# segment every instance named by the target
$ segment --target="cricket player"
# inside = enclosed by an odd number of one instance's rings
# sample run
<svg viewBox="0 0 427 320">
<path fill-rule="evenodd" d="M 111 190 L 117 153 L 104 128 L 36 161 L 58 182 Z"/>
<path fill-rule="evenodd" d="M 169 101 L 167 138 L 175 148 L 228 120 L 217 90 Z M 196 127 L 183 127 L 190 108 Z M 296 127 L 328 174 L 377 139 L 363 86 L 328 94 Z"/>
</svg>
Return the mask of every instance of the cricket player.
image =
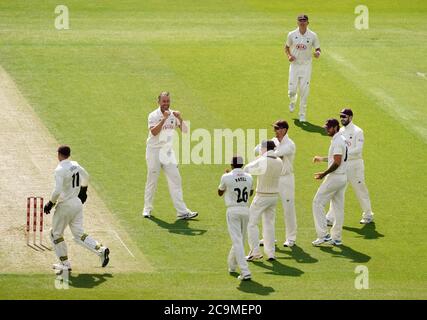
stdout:
<svg viewBox="0 0 427 320">
<path fill-rule="evenodd" d="M 362 215 L 361 224 L 368 224 L 373 222 L 374 214 L 371 208 L 371 204 L 368 190 L 365 183 L 364 168 L 364 162 L 362 157 L 362 153 L 364 142 L 364 137 L 363 130 L 357 126 L 352 122 L 353 116 L 352 110 L 348 108 L 344 108 L 340 113 L 341 122 L 343 126 L 340 131 L 347 140 L 348 150 L 347 181 L 352 185 L 363 211 Z M 327 215 L 328 224 L 332 224 L 334 220 L 334 213 L 331 206 Z"/>
<path fill-rule="evenodd" d="M 230 273 L 236 272 L 237 266 L 240 268 L 241 273 L 238 278 L 240 280 L 251 280 L 251 274 L 245 257 L 244 244 L 249 217 L 249 198 L 253 193 L 253 180 L 250 174 L 244 172 L 242 168 L 243 166 L 243 158 L 239 156 L 234 156 L 231 164 L 232 170 L 231 172 L 227 169 L 226 173 L 222 176 L 218 191 L 219 196 L 225 195 L 224 198 L 227 209 L 226 214 L 228 229 L 232 242 L 232 246 L 228 258 L 228 269 Z"/>
<path fill-rule="evenodd" d="M 325 128 L 329 136 L 332 137 L 331 143 L 327 157 L 315 156 L 312 162 L 328 162 L 328 169 L 323 172 L 319 172 L 315 174 L 315 179 L 322 180 L 325 176 L 326 178 L 320 186 L 313 200 L 313 213 L 315 226 L 318 238 L 311 243 L 315 246 L 318 246 L 325 242 L 329 242 L 337 246 L 342 244 L 342 230 L 344 219 L 344 198 L 347 179 L 346 173 L 348 156 L 348 150 L 346 140 L 340 131 L 339 123 L 337 119 L 330 119 L 326 121 Z M 335 220 L 331 230 L 331 235 L 328 234 L 325 212 L 325 205 L 330 202 L 333 207 L 335 214 Z"/>
<path fill-rule="evenodd" d="M 174 131 L 177 127 L 185 134 L 188 130 L 179 111 L 170 110 L 170 92 L 162 92 L 158 97 L 158 108 L 149 114 L 148 121 L 149 135 L 147 141 L 146 153 L 147 169 L 147 178 L 145 190 L 145 200 L 143 214 L 144 218 L 150 218 L 153 207 L 153 202 L 160 172 L 162 168 L 167 178 L 170 193 L 177 215 L 177 219 L 191 219 L 197 217 L 199 212 L 193 212 L 189 210 L 183 200 L 182 181 L 179 171 L 173 148 L 173 137 Z"/>
<path fill-rule="evenodd" d="M 312 53 L 314 47 L 314 57 L 319 59 L 321 52 L 319 40 L 316 33 L 308 29 L 308 16 L 304 14 L 300 14 L 297 18 L 297 23 L 298 27 L 296 30 L 289 32 L 285 45 L 285 53 L 290 63 L 289 71 L 288 90 L 288 94 L 290 101 L 289 108 L 291 113 L 294 111 L 297 98 L 297 93 L 299 88 L 300 98 L 299 121 L 303 122 L 307 121 L 306 117 L 307 101 L 309 93 L 312 65 Z"/>
<path fill-rule="evenodd" d="M 85 169 L 76 162 L 69 160 L 71 153 L 70 147 L 66 145 L 62 145 L 57 149 L 59 163 L 55 171 L 55 187 L 49 202 L 44 207 L 44 213 L 49 214 L 52 208 L 56 205 L 54 214 L 52 220 L 52 228 L 50 234 L 53 244 L 55 252 L 60 262 L 52 266 L 59 274 L 66 270 L 71 272 L 71 264 L 68 257 L 66 244 L 64 240 L 64 229 L 69 226 L 75 241 L 79 244 L 96 254 L 100 257 L 102 267 L 106 267 L 109 262 L 109 256 L 110 250 L 85 233 L 83 227 L 83 205 L 87 198 L 87 192 L 89 176 Z"/>
<path fill-rule="evenodd" d="M 278 120 L 273 125 L 275 133 L 275 137 L 271 139 L 275 144 L 275 155 L 282 160 L 283 164 L 279 182 L 279 194 L 282 201 L 282 205 L 284 212 L 284 217 L 286 229 L 286 239 L 282 246 L 287 247 L 291 247 L 295 245 L 297 233 L 297 225 L 295 205 L 295 180 L 294 176 L 293 165 L 296 149 L 295 143 L 289 138 L 288 133 L 289 126 L 286 120 Z M 256 154 L 259 152 L 260 144 L 255 149 Z M 259 245 L 263 245 L 263 240 L 261 240 Z"/>
<path fill-rule="evenodd" d="M 275 215 L 278 198 L 279 186 L 279 181 L 282 171 L 283 163 L 275 154 L 275 143 L 270 140 L 262 142 L 261 149 L 261 156 L 256 159 L 245 166 L 244 171 L 252 175 L 258 176 L 256 190 L 256 194 L 251 204 L 250 209 L 248 227 L 248 236 L 250 251 L 246 258 L 249 262 L 260 259 L 264 256 L 261 253 L 259 243 L 259 233 L 258 226 L 261 216 L 263 221 L 263 229 L 264 251 L 268 258 L 268 261 L 276 260 L 274 243 L 275 239 Z"/>
</svg>

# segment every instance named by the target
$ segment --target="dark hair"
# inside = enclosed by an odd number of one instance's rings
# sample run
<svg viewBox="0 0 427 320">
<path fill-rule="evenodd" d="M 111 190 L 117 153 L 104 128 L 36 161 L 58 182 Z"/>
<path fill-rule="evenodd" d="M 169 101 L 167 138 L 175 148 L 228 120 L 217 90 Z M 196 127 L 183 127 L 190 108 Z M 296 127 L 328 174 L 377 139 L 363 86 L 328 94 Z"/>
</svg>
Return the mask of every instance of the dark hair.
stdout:
<svg viewBox="0 0 427 320">
<path fill-rule="evenodd" d="M 339 121 L 336 119 L 332 118 L 327 120 L 324 127 L 327 128 L 333 128 L 338 127 L 338 129 L 340 128 Z"/>
<path fill-rule="evenodd" d="M 71 152 L 71 150 L 69 146 L 67 145 L 61 145 L 60 147 L 59 145 L 57 152 L 67 158 L 70 156 Z"/>
<path fill-rule="evenodd" d="M 169 97 L 170 95 L 170 93 L 166 91 L 164 91 L 160 93 L 158 97 L 158 100 L 159 102 L 162 96 L 166 96 Z"/>
<path fill-rule="evenodd" d="M 243 158 L 240 156 L 233 156 L 231 163 L 232 167 L 235 168 L 242 168 L 244 163 L 243 162 Z"/>
<path fill-rule="evenodd" d="M 261 146 L 262 144 L 262 147 L 267 149 L 267 151 L 274 150 L 276 146 L 275 145 L 274 141 L 270 140 L 263 140 Z"/>
</svg>

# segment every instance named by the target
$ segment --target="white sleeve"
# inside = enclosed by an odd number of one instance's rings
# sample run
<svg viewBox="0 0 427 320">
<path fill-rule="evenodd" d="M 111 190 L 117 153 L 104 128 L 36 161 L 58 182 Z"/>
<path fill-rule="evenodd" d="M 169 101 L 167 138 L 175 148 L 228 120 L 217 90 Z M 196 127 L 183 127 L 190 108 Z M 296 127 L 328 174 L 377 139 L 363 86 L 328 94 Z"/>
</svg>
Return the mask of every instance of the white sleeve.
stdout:
<svg viewBox="0 0 427 320">
<path fill-rule="evenodd" d="M 320 48 L 320 42 L 316 33 L 313 40 L 313 45 L 314 49 L 316 49 Z"/>
<path fill-rule="evenodd" d="M 88 185 L 89 179 L 89 175 L 87 171 L 81 166 L 79 166 L 79 172 L 81 180 L 81 184 L 79 184 L 83 187 L 87 187 Z"/>
<path fill-rule="evenodd" d="M 267 165 L 267 158 L 263 156 L 262 156 L 257 159 L 251 162 L 244 167 L 244 172 L 248 173 L 252 175 L 261 175 L 265 173 Z"/>
<path fill-rule="evenodd" d="M 254 149 L 254 153 L 255 155 L 259 155 L 261 151 L 261 144 L 258 144 Z"/>
<path fill-rule="evenodd" d="M 225 176 L 224 174 L 221 178 L 220 184 L 218 188 L 219 190 L 224 191 L 226 190 L 225 177 Z"/>
<path fill-rule="evenodd" d="M 148 128 L 150 129 L 155 126 L 159 123 L 158 119 L 156 119 L 155 115 L 151 115 L 151 113 L 148 118 Z"/>
<path fill-rule="evenodd" d="M 358 154 L 362 152 L 364 143 L 364 135 L 362 130 L 360 130 L 355 136 L 355 141 L 357 146 L 354 148 L 349 148 L 349 152 L 348 150 L 349 155 L 356 154 Z"/>
<path fill-rule="evenodd" d="M 344 143 L 342 144 L 335 143 L 333 146 L 332 153 L 334 155 L 344 155 L 345 151 L 345 145 Z"/>
<path fill-rule="evenodd" d="M 293 144 L 289 143 L 288 144 L 282 145 L 279 146 L 275 151 L 275 155 L 278 157 L 282 157 L 286 155 L 291 155 L 295 152 L 295 148 Z"/>
<path fill-rule="evenodd" d="M 291 47 L 293 42 L 292 41 L 291 33 L 288 33 L 287 39 L 285 43 L 286 46 Z"/>
<path fill-rule="evenodd" d="M 57 201 L 62 191 L 63 183 L 63 177 L 61 173 L 61 171 L 55 171 L 55 185 L 54 190 L 52 193 L 50 201 L 55 204 Z"/>
</svg>

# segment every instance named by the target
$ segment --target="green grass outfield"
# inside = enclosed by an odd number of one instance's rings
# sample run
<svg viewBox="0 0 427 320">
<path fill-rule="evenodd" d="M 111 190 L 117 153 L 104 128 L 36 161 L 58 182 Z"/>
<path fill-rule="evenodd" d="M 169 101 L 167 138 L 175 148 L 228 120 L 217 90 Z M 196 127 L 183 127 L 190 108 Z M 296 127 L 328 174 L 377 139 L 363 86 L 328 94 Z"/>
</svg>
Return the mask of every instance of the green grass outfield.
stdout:
<svg viewBox="0 0 427 320">
<path fill-rule="evenodd" d="M 289 1 L 112 1 L 63 1 L 70 9 L 70 31 L 57 31 L 54 27 L 54 9 L 58 1 L 10 1 L 0 2 L 0 63 L 15 80 L 18 86 L 55 138 L 72 146 L 75 159 L 82 163 L 92 175 L 92 182 L 110 209 L 145 255 L 156 271 L 151 273 L 113 274 L 73 274 L 71 289 L 58 291 L 54 287 L 52 274 L 0 274 L 0 299 L 109 299 L 427 299 L 426 195 L 427 121 L 425 99 L 427 84 L 426 35 L 427 5 L 425 1 L 364 1 L 370 10 L 370 29 L 361 31 L 354 29 L 354 9 L 360 1 L 306 1 L 302 5 Z M 250 264 L 254 281 L 242 283 L 228 275 L 226 263 L 230 242 L 226 227 L 224 202 L 215 193 L 225 165 L 184 165 L 180 167 L 187 206 L 201 213 L 197 221 L 175 223 L 175 215 L 163 174 L 156 195 L 154 221 L 141 218 L 146 173 L 145 146 L 148 113 L 155 108 L 155 98 L 161 90 L 171 90 L 174 105 L 191 121 L 192 129 L 237 128 L 267 128 L 274 119 L 285 118 L 292 124 L 289 133 L 297 145 L 296 170 L 296 202 L 299 230 L 298 247 L 293 250 L 283 248 L 283 222 L 280 205 L 277 218 L 278 262 Z M 366 177 L 376 218 L 376 228 L 359 226 L 360 209 L 352 190 L 347 191 L 343 248 L 313 248 L 310 243 L 315 237 L 311 203 L 318 186 L 312 175 L 323 167 L 310 163 L 313 155 L 327 153 L 329 139 L 316 132 L 307 131 L 295 126 L 287 107 L 288 64 L 281 49 L 287 32 L 295 28 L 295 16 L 305 11 L 310 17 L 310 27 L 318 33 L 323 51 L 321 59 L 314 62 L 307 120 L 319 127 L 327 117 L 336 116 L 343 104 L 352 107 L 355 113 L 355 122 L 365 130 Z M 369 290 L 355 290 L 355 270 L 359 264 L 369 267 Z"/>
</svg>

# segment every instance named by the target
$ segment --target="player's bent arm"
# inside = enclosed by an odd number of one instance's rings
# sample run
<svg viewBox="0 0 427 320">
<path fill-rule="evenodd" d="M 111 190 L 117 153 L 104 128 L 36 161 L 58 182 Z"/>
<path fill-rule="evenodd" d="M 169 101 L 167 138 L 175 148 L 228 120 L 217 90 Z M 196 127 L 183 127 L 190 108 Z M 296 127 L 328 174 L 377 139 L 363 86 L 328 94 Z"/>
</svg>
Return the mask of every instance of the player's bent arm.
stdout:
<svg viewBox="0 0 427 320">
<path fill-rule="evenodd" d="M 166 118 L 163 118 L 158 124 L 152 127 L 150 127 L 150 130 L 153 135 L 156 136 L 160 133 L 164 124 L 166 120 Z"/>
<path fill-rule="evenodd" d="M 182 133 L 188 133 L 188 128 L 185 122 L 186 121 L 181 120 L 179 126 L 178 126 L 180 129 Z"/>
<path fill-rule="evenodd" d="M 325 171 L 323 173 L 323 177 L 335 171 L 340 166 L 342 158 L 342 156 L 341 154 L 333 155 L 334 161 L 330 167 Z"/>
<path fill-rule="evenodd" d="M 328 161 L 328 157 L 316 156 L 313 159 L 313 163 L 320 162 L 326 162 Z"/>
<path fill-rule="evenodd" d="M 286 155 L 293 155 L 291 154 L 295 153 L 295 149 L 293 145 L 289 144 L 290 145 L 283 145 L 279 146 L 275 151 L 275 155 L 278 157 L 282 157 Z"/>
</svg>

